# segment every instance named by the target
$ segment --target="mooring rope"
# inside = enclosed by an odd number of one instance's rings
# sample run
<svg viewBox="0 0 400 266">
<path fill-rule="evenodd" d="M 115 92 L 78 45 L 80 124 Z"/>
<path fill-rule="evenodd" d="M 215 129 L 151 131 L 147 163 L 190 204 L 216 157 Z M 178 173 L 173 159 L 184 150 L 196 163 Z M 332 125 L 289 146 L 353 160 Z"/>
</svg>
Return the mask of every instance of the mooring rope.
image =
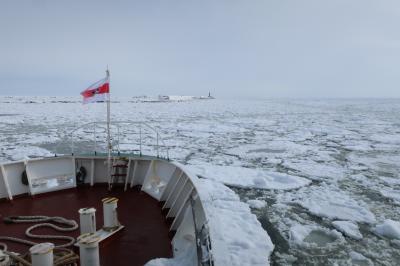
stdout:
<svg viewBox="0 0 400 266">
<path fill-rule="evenodd" d="M 53 235 L 41 235 L 33 234 L 31 231 L 38 228 L 47 227 L 53 228 L 54 230 L 64 232 L 68 232 L 76 230 L 79 227 L 75 220 L 69 220 L 65 218 L 56 216 L 55 217 L 43 216 L 10 216 L 3 219 L 4 222 L 9 224 L 16 223 L 38 223 L 27 228 L 25 232 L 26 235 L 31 238 L 46 239 L 51 239 L 68 240 L 69 242 L 65 244 L 54 246 L 57 248 L 63 248 L 71 246 L 75 243 L 75 238 L 69 236 Z M 19 238 L 6 236 L 0 236 L 0 240 L 15 242 L 28 245 L 35 245 L 39 243 Z M 53 222 L 59 224 L 63 224 L 69 227 L 61 227 L 56 225 L 48 222 Z M 6 244 L 0 243 L 0 245 L 4 247 L 4 250 L 8 249 Z"/>
<path fill-rule="evenodd" d="M 72 251 L 68 249 L 64 248 L 55 248 L 54 251 L 54 258 L 53 265 L 55 266 L 72 265 L 76 266 L 79 260 L 79 256 Z M 17 262 L 18 263 L 14 265 L 31 266 L 32 266 L 32 264 L 30 260 L 30 256 L 27 254 L 21 256 L 9 251 L 3 251 L 3 253 L 7 255 L 15 262 Z"/>
</svg>

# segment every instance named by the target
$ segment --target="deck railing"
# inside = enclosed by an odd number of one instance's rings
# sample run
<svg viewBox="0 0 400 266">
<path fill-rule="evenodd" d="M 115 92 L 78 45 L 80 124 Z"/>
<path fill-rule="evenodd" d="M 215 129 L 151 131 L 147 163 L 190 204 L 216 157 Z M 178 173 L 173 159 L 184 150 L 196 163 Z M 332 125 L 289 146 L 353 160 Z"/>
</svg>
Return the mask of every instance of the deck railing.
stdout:
<svg viewBox="0 0 400 266">
<path fill-rule="evenodd" d="M 110 124 L 111 137 L 110 137 L 113 150 L 113 153 L 122 153 L 135 154 L 140 156 L 144 154 L 149 155 L 153 155 L 159 158 L 169 159 L 169 149 L 158 129 L 144 122 L 138 121 L 115 121 Z M 100 122 L 91 122 L 79 126 L 70 131 L 66 136 L 66 141 L 69 145 L 69 152 L 64 152 L 60 154 L 89 153 L 100 153 L 107 152 L 107 133 L 106 128 L 107 124 L 104 120 Z M 56 146 L 55 153 L 59 154 L 60 146 L 66 142 L 61 142 Z"/>
</svg>

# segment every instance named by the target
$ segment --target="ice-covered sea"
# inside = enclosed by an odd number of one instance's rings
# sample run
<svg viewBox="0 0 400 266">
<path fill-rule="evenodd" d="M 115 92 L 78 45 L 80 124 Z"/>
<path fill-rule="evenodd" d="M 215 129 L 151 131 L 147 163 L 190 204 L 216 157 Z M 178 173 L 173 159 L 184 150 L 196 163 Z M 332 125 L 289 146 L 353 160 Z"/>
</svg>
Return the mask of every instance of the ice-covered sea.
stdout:
<svg viewBox="0 0 400 266">
<path fill-rule="evenodd" d="M 241 200 L 249 205 L 276 247 L 270 258 L 273 265 L 400 265 L 400 100 L 356 99 L 330 100 L 204 100 L 176 102 L 150 103 L 137 102 L 135 98 L 116 98 L 112 104 L 112 120 L 143 121 L 160 129 L 173 159 L 188 165 L 192 171 L 202 177 L 222 182 L 239 194 Z M 18 160 L 30 156 L 50 156 L 57 152 L 69 152 L 69 131 L 82 124 L 105 119 L 105 104 L 82 105 L 78 97 L 11 97 L 1 96 L 0 101 L 0 160 Z M 94 150 L 90 140 L 93 135 L 91 129 L 81 129 L 74 132 L 76 140 L 75 149 Z M 137 149 L 135 126 L 130 126 L 129 131 L 121 135 L 120 148 L 123 152 Z M 103 145 L 99 139 L 98 146 Z"/>
</svg>

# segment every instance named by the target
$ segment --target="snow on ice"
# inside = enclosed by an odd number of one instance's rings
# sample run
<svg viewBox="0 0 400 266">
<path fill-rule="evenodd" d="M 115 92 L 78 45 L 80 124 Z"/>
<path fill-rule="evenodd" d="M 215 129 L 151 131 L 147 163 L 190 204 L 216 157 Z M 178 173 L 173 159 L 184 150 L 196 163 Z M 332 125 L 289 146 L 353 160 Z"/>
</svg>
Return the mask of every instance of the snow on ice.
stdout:
<svg viewBox="0 0 400 266">
<path fill-rule="evenodd" d="M 200 190 L 199 188 L 200 195 L 205 204 L 205 208 L 209 218 L 209 226 L 212 233 L 214 242 L 213 247 L 215 259 L 221 265 L 265 265 L 269 264 L 269 257 L 273 250 L 274 246 L 269 236 L 264 230 L 254 214 L 252 214 L 248 205 L 240 201 L 238 196 L 231 190 L 222 184 L 211 180 L 201 179 L 199 181 Z"/>
<path fill-rule="evenodd" d="M 256 209 L 261 209 L 268 205 L 267 204 L 265 201 L 254 199 L 256 200 L 247 200 L 247 202 L 246 202 L 251 208 Z"/>
<path fill-rule="evenodd" d="M 335 186 L 323 183 L 319 186 L 302 188 L 294 194 L 285 196 L 287 197 L 282 200 L 295 202 L 313 214 L 321 217 L 325 217 L 331 219 L 337 219 L 346 220 L 364 223 L 374 223 L 376 219 L 374 214 L 369 210 L 365 203 L 360 201 L 358 202 L 342 191 Z"/>
<path fill-rule="evenodd" d="M 391 239 L 395 239 L 400 240 L 400 222 L 389 219 L 388 219 L 383 222 L 383 223 L 376 225 L 375 229 L 374 227 L 374 232 L 379 235 L 390 238 Z"/>
<path fill-rule="evenodd" d="M 376 225 L 377 221 L 400 221 L 399 193 L 400 189 L 399 121 L 400 105 L 398 100 L 355 99 L 351 100 L 262 100 L 256 101 L 238 100 L 186 101 L 182 98 L 175 98 L 179 101 L 154 102 L 148 97 L 113 97 L 112 110 L 112 120 L 144 121 L 160 129 L 170 151 L 170 158 L 185 164 L 191 164 L 197 174 L 232 186 L 240 194 L 247 193 L 243 200 L 265 200 L 269 198 L 273 203 L 255 212 L 262 218 L 267 217 L 274 228 L 288 241 L 290 228 L 298 224 L 306 226 L 318 226 L 324 230 L 338 220 L 358 225 L 363 236 L 361 241 L 334 241 L 342 244 L 338 253 L 317 259 L 319 264 L 355 264 L 382 263 L 386 265 L 400 265 L 400 240 L 393 238 L 398 227 L 392 222 L 383 222 Z M 58 151 L 54 148 L 61 143 L 61 152 L 69 153 L 69 141 L 67 133 L 77 126 L 94 121 L 105 120 L 105 104 L 81 105 L 80 97 L 16 97 L 0 96 L 0 160 L 19 160 L 31 156 L 51 156 Z M 219 207 L 219 200 L 226 208 L 220 213 L 229 214 L 235 212 L 228 208 L 237 208 L 239 213 L 249 213 L 249 203 L 229 204 L 238 200 L 230 194 L 220 190 L 221 197 L 213 208 Z M 127 133 L 122 136 L 120 148 L 127 153 L 138 149 L 136 134 Z M 75 132 L 78 142 L 76 148 L 82 147 L 90 151 L 91 130 L 81 130 Z M 306 264 L 315 264 L 316 257 L 301 256 L 289 247 L 286 256 L 301 260 Z M 329 235 L 317 230 L 305 239 L 330 239 Z M 253 243 L 245 242 L 231 247 L 251 247 Z M 154 146 L 144 147 L 145 153 L 154 154 Z M 256 223 L 250 220 L 239 220 L 240 226 L 247 229 L 245 222 Z M 267 258 L 271 249 L 264 247 L 262 252 Z M 367 259 L 350 252 L 355 251 Z M 345 228 L 349 236 L 351 228 Z M 315 219 L 315 214 L 324 219 Z M 342 223 L 341 231 L 346 235 Z M 99 133 L 99 140 L 105 137 Z M 138 128 L 130 127 L 131 132 Z M 373 234 L 363 230 L 372 230 Z M 275 261 L 277 255 L 270 258 Z"/>
<path fill-rule="evenodd" d="M 360 233 L 358 225 L 356 223 L 348 221 L 333 221 L 332 223 L 334 227 L 345 235 L 351 238 L 358 240 L 362 239 L 362 234 Z"/>
<path fill-rule="evenodd" d="M 285 190 L 297 188 L 308 185 L 312 182 L 307 179 L 282 173 L 263 171 L 265 170 L 254 169 L 237 166 L 223 166 L 207 164 L 203 164 L 199 165 L 192 165 L 188 166 L 193 172 L 202 177 L 218 181 L 228 185 L 239 187 L 269 189 L 280 189 Z"/>
</svg>

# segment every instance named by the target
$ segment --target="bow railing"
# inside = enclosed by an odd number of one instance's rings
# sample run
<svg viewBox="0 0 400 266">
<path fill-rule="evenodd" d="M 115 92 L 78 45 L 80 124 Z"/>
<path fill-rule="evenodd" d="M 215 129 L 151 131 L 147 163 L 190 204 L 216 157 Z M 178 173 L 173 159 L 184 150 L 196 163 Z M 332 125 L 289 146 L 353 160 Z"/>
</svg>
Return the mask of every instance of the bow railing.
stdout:
<svg viewBox="0 0 400 266">
<path fill-rule="evenodd" d="M 158 129 L 144 122 L 138 121 L 115 121 L 110 123 L 110 137 L 112 148 L 112 152 L 120 154 L 123 153 L 142 155 L 153 155 L 162 158 L 169 159 L 169 149 Z M 82 154 L 94 152 L 94 154 L 107 152 L 107 122 L 102 121 L 100 122 L 91 122 L 79 126 L 70 131 L 64 138 L 68 144 L 69 148 L 64 148 L 63 154 Z M 59 143 L 55 149 L 56 154 L 60 154 L 60 147 L 61 143 Z"/>
</svg>

